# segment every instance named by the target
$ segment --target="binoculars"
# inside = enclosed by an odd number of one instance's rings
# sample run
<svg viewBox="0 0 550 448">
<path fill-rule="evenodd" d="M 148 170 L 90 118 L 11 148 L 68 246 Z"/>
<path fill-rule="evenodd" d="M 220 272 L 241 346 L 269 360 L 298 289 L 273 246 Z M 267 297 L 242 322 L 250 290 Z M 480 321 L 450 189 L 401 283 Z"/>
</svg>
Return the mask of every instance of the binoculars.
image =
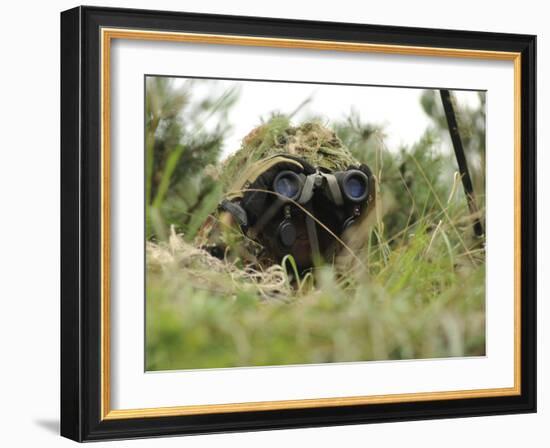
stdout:
<svg viewBox="0 0 550 448">
<path fill-rule="evenodd" d="M 342 171 L 329 172 L 315 167 L 298 158 L 284 154 L 261 160 L 251 167 L 249 173 L 243 173 L 242 179 L 235 180 L 244 193 L 223 201 L 221 205 L 222 209 L 231 213 L 247 236 L 261 243 L 267 253 L 280 260 L 287 255 L 292 255 L 300 269 L 308 269 L 322 259 L 327 259 L 334 255 L 342 234 L 357 221 L 373 197 L 372 187 L 374 179 L 370 170 L 365 164 Z"/>
<path fill-rule="evenodd" d="M 318 259 L 329 252 L 329 247 L 334 247 L 334 238 L 330 232 L 339 237 L 357 220 L 368 201 L 369 193 L 369 177 L 364 171 L 357 169 L 329 173 L 318 171 L 308 175 L 290 170 L 280 171 L 275 177 L 272 184 L 272 190 L 278 197 L 265 212 L 260 221 L 279 222 L 276 226 L 266 226 L 264 235 L 279 254 L 291 253 L 302 267 L 309 267 L 314 259 Z M 300 237 L 300 233 L 304 234 L 304 228 L 308 244 L 296 244 Z M 301 213 L 294 203 L 303 207 L 305 214 Z M 322 222 L 324 226 L 320 226 L 311 216 Z M 306 256 L 298 252 L 305 251 L 311 252 Z"/>
<path fill-rule="evenodd" d="M 307 176 L 289 170 L 281 171 L 275 178 L 273 184 L 273 191 L 283 197 L 289 200 L 293 200 L 299 203 L 306 203 L 310 198 L 310 192 L 306 190 L 306 197 L 302 197 L 305 186 L 312 187 L 308 184 L 312 184 L 313 189 L 320 188 L 324 189 L 332 199 L 336 205 L 341 205 L 342 199 L 354 203 L 359 203 L 363 201 L 367 198 L 369 191 L 369 180 L 367 176 L 364 172 L 357 169 L 349 169 L 351 170 L 332 173 L 318 172 Z"/>
</svg>

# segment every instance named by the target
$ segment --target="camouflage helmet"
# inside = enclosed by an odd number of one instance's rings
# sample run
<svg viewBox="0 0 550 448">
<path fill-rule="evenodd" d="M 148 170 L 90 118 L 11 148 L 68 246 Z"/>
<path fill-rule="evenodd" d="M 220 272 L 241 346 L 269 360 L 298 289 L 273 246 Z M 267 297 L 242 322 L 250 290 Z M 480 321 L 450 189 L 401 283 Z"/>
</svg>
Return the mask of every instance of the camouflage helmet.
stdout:
<svg viewBox="0 0 550 448">
<path fill-rule="evenodd" d="M 306 161 L 313 166 L 330 171 L 340 171 L 359 163 L 333 131 L 317 122 L 307 122 L 295 127 L 291 125 L 289 119 L 285 117 L 274 117 L 268 122 L 255 128 L 243 139 L 241 148 L 226 160 L 222 166 L 221 179 L 226 192 L 230 190 L 236 177 L 242 174 L 243 170 L 260 160 L 279 154 L 286 154 L 296 156 Z"/>
</svg>

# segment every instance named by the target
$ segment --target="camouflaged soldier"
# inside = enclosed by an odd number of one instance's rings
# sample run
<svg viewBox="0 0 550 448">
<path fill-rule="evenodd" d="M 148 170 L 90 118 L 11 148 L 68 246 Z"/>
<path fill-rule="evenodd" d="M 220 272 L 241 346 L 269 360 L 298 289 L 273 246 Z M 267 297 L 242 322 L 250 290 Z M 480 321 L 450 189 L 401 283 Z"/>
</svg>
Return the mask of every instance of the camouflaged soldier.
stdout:
<svg viewBox="0 0 550 448">
<path fill-rule="evenodd" d="M 369 168 L 355 159 L 334 132 L 317 123 L 306 123 L 293 128 L 285 118 L 278 117 L 253 130 L 243 141 L 241 148 L 223 164 L 220 178 L 224 186 L 224 197 L 219 206 L 217 215 L 206 222 L 199 235 L 199 244 L 218 257 L 238 257 L 246 263 L 265 267 L 280 262 L 287 255 L 291 255 L 301 271 L 323 262 L 332 262 L 343 248 L 353 229 L 360 229 L 373 208 L 375 195 L 375 179 Z"/>
</svg>

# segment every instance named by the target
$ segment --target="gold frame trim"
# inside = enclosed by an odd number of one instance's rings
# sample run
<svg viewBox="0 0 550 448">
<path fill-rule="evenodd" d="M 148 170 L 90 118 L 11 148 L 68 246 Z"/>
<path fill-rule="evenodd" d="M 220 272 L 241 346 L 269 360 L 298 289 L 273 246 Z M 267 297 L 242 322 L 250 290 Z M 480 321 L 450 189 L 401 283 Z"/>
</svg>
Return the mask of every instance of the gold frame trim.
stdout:
<svg viewBox="0 0 550 448">
<path fill-rule="evenodd" d="M 521 246 L 521 69 L 521 53 L 447 48 L 292 39 L 150 31 L 130 29 L 101 28 L 101 208 L 102 212 L 101 221 L 101 370 L 101 420 L 192 415 L 250 411 L 294 409 L 420 401 L 509 396 L 521 395 L 521 323 L 520 319 L 521 295 Z M 504 388 L 364 396 L 218 404 L 114 410 L 110 408 L 110 376 L 110 154 L 110 51 L 112 39 L 123 39 L 264 47 L 306 49 L 328 51 L 360 52 L 439 57 L 449 57 L 514 61 L 514 152 L 515 156 L 514 233 L 514 277 L 515 281 L 514 296 L 514 387 Z"/>
</svg>

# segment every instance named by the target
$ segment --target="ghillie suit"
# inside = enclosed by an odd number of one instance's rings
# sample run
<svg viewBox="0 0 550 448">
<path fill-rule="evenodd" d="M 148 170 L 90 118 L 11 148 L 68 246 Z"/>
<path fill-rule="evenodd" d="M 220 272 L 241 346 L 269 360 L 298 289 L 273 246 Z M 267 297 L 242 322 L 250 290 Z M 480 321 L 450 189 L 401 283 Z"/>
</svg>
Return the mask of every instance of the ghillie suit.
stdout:
<svg viewBox="0 0 550 448">
<path fill-rule="evenodd" d="M 355 159 L 334 132 L 318 123 L 309 122 L 293 128 L 286 117 L 276 117 L 267 123 L 256 128 L 244 138 L 240 149 L 224 162 L 219 179 L 224 187 L 224 197 L 215 216 L 211 217 L 202 228 L 196 243 L 219 258 L 240 259 L 246 265 L 253 265 L 265 268 L 282 261 L 289 254 L 298 268 L 301 272 L 323 262 L 334 262 L 340 254 L 344 260 L 351 257 L 359 261 L 355 253 L 368 239 L 366 219 L 375 206 L 375 179 L 369 168 Z"/>
</svg>

